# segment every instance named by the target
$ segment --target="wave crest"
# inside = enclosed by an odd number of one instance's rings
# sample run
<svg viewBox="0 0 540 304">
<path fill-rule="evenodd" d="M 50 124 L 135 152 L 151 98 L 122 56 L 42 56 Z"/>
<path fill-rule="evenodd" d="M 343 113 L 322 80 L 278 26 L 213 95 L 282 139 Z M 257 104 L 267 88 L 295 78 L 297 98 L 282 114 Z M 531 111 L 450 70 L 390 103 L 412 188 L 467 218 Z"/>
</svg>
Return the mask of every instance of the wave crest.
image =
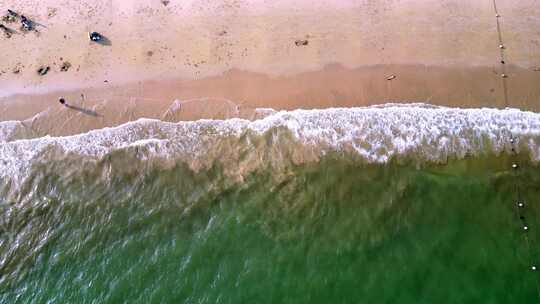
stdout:
<svg viewBox="0 0 540 304">
<path fill-rule="evenodd" d="M 78 135 L 63 137 L 45 137 L 12 141 L 0 145 L 0 178 L 17 182 L 29 178 L 33 166 L 40 163 L 59 166 L 68 158 L 89 163 L 102 161 L 113 153 L 123 153 L 136 162 L 143 163 L 154 162 L 164 165 L 185 162 L 195 171 L 208 168 L 217 162 L 225 169 L 225 173 L 239 178 L 261 166 L 280 166 L 313 161 L 330 152 L 346 153 L 358 157 L 365 162 L 383 164 L 393 159 L 411 159 L 418 162 L 445 162 L 449 157 L 458 158 L 494 153 L 510 152 L 509 140 L 511 136 L 517 141 L 518 152 L 529 154 L 531 161 L 540 161 L 540 114 L 512 109 L 461 109 L 412 104 L 408 105 L 389 105 L 360 108 L 337 108 L 321 110 L 302 110 L 273 112 L 264 118 L 254 121 L 239 119 L 170 123 L 158 120 L 142 119 L 112 128 L 105 128 Z M 13 129 L 17 129 L 19 125 L 15 121 Z"/>
</svg>

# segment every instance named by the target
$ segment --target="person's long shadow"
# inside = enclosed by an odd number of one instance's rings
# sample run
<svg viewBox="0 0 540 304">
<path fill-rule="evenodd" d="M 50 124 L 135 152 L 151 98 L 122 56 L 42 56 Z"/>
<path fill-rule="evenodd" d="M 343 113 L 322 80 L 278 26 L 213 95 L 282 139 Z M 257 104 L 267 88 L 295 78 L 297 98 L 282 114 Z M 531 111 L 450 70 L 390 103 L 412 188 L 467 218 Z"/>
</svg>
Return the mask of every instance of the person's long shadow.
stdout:
<svg viewBox="0 0 540 304">
<path fill-rule="evenodd" d="M 93 110 L 71 105 L 67 104 L 65 104 L 66 107 L 73 110 L 77 111 L 90 116 L 97 117 L 102 117 L 104 116 L 100 114 Z"/>
</svg>

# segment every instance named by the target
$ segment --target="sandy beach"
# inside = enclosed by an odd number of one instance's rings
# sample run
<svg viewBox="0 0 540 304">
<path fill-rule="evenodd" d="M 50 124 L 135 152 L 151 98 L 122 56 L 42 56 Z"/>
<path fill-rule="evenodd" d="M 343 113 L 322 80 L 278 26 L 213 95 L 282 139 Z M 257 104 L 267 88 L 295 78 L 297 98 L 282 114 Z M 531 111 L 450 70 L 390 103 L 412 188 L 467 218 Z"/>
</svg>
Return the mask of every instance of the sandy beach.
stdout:
<svg viewBox="0 0 540 304">
<path fill-rule="evenodd" d="M 521 1 L 499 0 L 497 6 L 505 64 L 501 65 L 501 51 L 494 7 L 491 1 L 352 1 L 239 1 L 160 1 L 156 0 L 120 1 L 15 1 L 1 0 L 0 8 L 13 10 L 28 17 L 35 25 L 35 31 L 21 31 L 17 22 L 2 22 L 14 32 L 10 38 L 1 37 L 3 59 L 0 65 L 0 120 L 18 120 L 37 125 L 43 134 L 65 135 L 118 124 L 141 117 L 156 118 L 172 121 L 206 118 L 256 117 L 255 108 L 293 109 L 361 106 L 394 102 L 422 102 L 438 105 L 464 107 L 513 107 L 540 112 L 540 18 L 540 7 L 532 0 Z M 97 31 L 107 39 L 101 45 L 88 40 L 88 31 Z M 73 108 L 66 108 L 57 102 L 63 96 Z M 37 70 L 48 67 L 47 75 L 38 75 Z M 65 120 L 60 126 L 57 119 Z"/>
</svg>

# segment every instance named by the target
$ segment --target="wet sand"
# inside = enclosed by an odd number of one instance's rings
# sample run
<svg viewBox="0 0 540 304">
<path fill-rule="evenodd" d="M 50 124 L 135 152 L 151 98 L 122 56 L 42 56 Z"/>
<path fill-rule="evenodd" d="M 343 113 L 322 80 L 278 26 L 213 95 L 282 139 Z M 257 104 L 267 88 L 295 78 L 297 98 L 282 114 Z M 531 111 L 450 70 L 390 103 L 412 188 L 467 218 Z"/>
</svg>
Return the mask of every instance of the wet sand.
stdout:
<svg viewBox="0 0 540 304">
<path fill-rule="evenodd" d="M 405 103 L 420 102 L 437 105 L 468 108 L 483 107 L 505 107 L 504 93 L 500 84 L 501 80 L 495 69 L 486 67 L 466 68 L 450 68 L 419 66 L 378 66 L 350 69 L 337 65 L 331 65 L 320 71 L 302 73 L 291 76 L 272 77 L 262 74 L 233 70 L 219 76 L 196 80 L 147 81 L 132 84 L 45 94 L 12 96 L 0 102 L 1 109 L 0 120 L 26 120 L 43 134 L 64 135 L 82 132 L 97 128 L 116 125 L 143 117 L 173 121 L 203 119 L 222 119 L 236 117 L 251 119 L 258 117 L 254 109 L 270 107 L 279 110 L 362 106 L 393 102 Z M 540 111 L 540 85 L 540 73 L 513 66 L 509 68 L 508 91 L 509 106 L 534 111 Z M 60 96 L 64 97 L 68 104 L 78 108 L 64 107 L 57 101 Z"/>
<path fill-rule="evenodd" d="M 127 1 L 84 1 L 32 0 L 16 1 L 0 0 L 0 6 L 23 12 L 36 23 L 36 31 L 24 33 L 15 24 L 7 24 L 18 31 L 10 38 L 1 37 L 4 57 L 0 65 L 0 112 L 0 120 L 22 120 L 40 122 L 44 134 L 69 134 L 117 124 L 142 117 L 157 118 L 173 121 L 206 118 L 255 117 L 254 108 L 284 109 L 362 106 L 390 102 L 422 102 L 439 105 L 466 107 L 513 107 L 540 112 L 540 31 L 540 7 L 532 0 L 516 1 L 498 0 L 500 28 L 504 45 L 505 67 L 500 64 L 499 40 L 492 2 L 406 0 L 402 1 L 284 1 L 205 1 L 201 0 L 160 2 L 147 0 Z M 109 42 L 102 45 L 88 41 L 87 32 L 95 30 L 103 34 Z M 57 100 L 61 95 L 75 108 L 62 107 Z M 47 75 L 41 76 L 35 72 L 41 67 L 51 67 Z M 179 108 L 174 106 L 175 100 L 186 103 Z M 507 74 L 505 89 L 501 73 Z"/>
</svg>

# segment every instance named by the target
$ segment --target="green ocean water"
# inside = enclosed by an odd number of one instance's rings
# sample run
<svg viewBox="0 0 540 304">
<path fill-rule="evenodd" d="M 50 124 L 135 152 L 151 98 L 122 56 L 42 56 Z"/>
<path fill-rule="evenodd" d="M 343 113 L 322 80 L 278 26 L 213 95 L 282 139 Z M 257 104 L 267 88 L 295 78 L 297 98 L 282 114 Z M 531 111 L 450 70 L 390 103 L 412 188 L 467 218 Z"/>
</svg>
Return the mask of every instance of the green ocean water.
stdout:
<svg viewBox="0 0 540 304">
<path fill-rule="evenodd" d="M 520 170 L 512 171 L 510 157 L 481 157 L 450 161 L 445 165 L 386 164 L 371 165 L 333 153 L 316 162 L 282 168 L 278 176 L 271 165 L 253 172 L 240 183 L 228 179 L 218 165 L 196 174 L 180 163 L 166 170 L 148 166 L 136 172 L 118 173 L 106 182 L 101 178 L 104 166 L 78 174 L 58 174 L 58 167 L 42 165 L 33 167 L 33 178 L 20 189 L 19 201 L 7 201 L 7 189 L 14 186 L 5 181 L 0 194 L 0 303 L 534 303 L 538 302 L 538 273 L 530 271 L 531 261 L 536 260 L 539 228 L 540 169 L 522 160 Z M 517 198 L 516 184 L 526 204 L 522 215 L 530 231 L 524 232 L 514 204 Z"/>
</svg>

